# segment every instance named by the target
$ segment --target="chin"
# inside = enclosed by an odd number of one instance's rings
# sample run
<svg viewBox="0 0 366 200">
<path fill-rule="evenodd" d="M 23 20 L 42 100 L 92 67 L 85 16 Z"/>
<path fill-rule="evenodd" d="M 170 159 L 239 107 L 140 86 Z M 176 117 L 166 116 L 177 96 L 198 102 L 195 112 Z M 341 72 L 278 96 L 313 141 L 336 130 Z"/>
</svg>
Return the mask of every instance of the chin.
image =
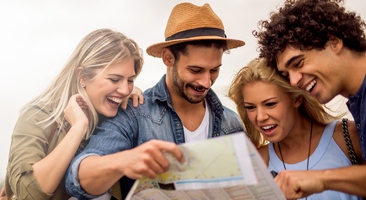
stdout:
<svg viewBox="0 0 366 200">
<path fill-rule="evenodd" d="M 102 114 L 106 117 L 115 117 L 117 115 L 117 111 L 113 112 L 108 112 Z"/>
</svg>

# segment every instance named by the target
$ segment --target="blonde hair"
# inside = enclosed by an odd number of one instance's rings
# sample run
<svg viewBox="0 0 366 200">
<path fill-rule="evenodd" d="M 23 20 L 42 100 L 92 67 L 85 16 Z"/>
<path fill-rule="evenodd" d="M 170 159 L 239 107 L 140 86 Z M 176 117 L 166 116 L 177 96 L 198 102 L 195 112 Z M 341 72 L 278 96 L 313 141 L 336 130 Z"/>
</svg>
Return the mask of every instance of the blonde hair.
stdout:
<svg viewBox="0 0 366 200">
<path fill-rule="evenodd" d="M 45 128 L 56 122 L 58 128 L 59 126 L 61 130 L 64 120 L 63 112 L 66 107 L 71 96 L 75 94 L 81 94 L 84 100 L 88 103 L 89 107 L 88 113 L 89 123 L 88 129 L 86 135 L 86 139 L 88 139 L 98 123 L 98 114 L 91 102 L 85 90 L 80 84 L 81 77 L 85 78 L 90 80 L 97 76 L 96 70 L 101 68 L 105 69 L 112 64 L 121 62 L 133 57 L 134 61 L 134 69 L 137 76 L 141 71 L 143 63 L 142 52 L 135 41 L 118 32 L 108 29 L 99 29 L 90 33 L 83 38 L 76 48 L 60 73 L 52 83 L 38 96 L 23 107 L 20 114 L 23 114 L 33 107 L 36 106 L 42 108 L 50 106 L 52 110 L 49 116 L 38 123 L 44 128 Z M 78 68 L 82 68 L 81 72 L 78 73 Z"/>
<path fill-rule="evenodd" d="M 264 58 L 261 59 L 253 59 L 248 65 L 244 67 L 237 73 L 232 82 L 228 94 L 231 100 L 233 100 L 235 104 L 239 115 L 245 127 L 249 137 L 256 147 L 262 146 L 268 143 L 268 142 L 249 120 L 244 105 L 244 100 L 245 98 L 242 91 L 243 87 L 247 84 L 259 81 L 275 84 L 284 92 L 288 94 L 292 98 L 303 97 L 303 101 L 299 108 L 300 114 L 316 123 L 324 125 L 328 124 L 332 121 L 340 118 L 342 115 L 334 116 L 328 113 L 326 109 L 330 111 L 329 109 L 318 102 L 312 95 L 305 91 L 296 87 L 291 86 L 288 80 L 282 76 L 274 69 L 268 66 Z"/>
</svg>

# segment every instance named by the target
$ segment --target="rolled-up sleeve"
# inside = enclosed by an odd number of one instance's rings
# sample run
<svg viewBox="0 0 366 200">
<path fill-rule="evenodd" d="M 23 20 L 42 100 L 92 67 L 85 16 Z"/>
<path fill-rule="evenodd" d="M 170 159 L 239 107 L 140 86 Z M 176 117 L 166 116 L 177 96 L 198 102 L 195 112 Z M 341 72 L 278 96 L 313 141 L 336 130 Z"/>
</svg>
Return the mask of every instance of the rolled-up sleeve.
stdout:
<svg viewBox="0 0 366 200">
<path fill-rule="evenodd" d="M 34 176 L 32 165 L 45 157 L 49 145 L 47 140 L 51 130 L 50 128 L 43 129 L 38 123 L 38 119 L 44 119 L 48 114 L 37 108 L 33 108 L 20 117 L 19 118 L 14 128 L 10 147 L 8 164 L 7 169 L 7 183 L 15 195 L 20 199 L 28 199 L 32 200 L 41 199 L 50 199 L 53 194 L 46 194 L 42 189 Z"/>
<path fill-rule="evenodd" d="M 137 123 L 134 119 L 127 115 L 126 111 L 120 110 L 116 117 L 104 119 L 102 124 L 96 127 L 95 131 L 92 135 L 88 144 L 82 152 L 73 159 L 67 171 L 66 178 L 66 189 L 69 194 L 79 199 L 89 199 L 99 197 L 88 194 L 84 191 L 79 181 L 78 176 L 79 167 L 82 161 L 86 158 L 90 156 L 102 156 L 114 153 L 133 148 L 135 142 L 134 132 L 136 131 Z"/>
</svg>

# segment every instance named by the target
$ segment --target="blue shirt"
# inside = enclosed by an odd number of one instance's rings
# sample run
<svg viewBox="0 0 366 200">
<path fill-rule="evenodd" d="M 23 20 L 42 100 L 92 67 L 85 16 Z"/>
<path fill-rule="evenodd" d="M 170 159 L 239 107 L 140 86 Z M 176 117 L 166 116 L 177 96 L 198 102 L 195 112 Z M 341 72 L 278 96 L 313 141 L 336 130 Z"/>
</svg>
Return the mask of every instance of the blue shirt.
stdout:
<svg viewBox="0 0 366 200">
<path fill-rule="evenodd" d="M 85 158 L 92 155 L 97 155 L 101 156 L 118 152 L 125 150 L 131 149 L 139 145 L 152 139 L 157 139 L 174 142 L 180 144 L 185 142 L 184 136 L 183 125 L 178 115 L 172 106 L 170 96 L 165 83 L 165 74 L 158 83 L 153 87 L 144 92 L 144 104 L 140 105 L 134 109 L 130 101 L 126 110 L 120 109 L 115 117 L 105 119 L 101 125 L 96 128 L 96 133 L 91 136 L 89 144 L 86 147 L 79 155 L 74 158 L 67 172 L 66 184 L 67 192 L 78 199 L 91 198 L 96 197 L 86 193 L 81 187 L 78 178 L 78 168 L 81 161 Z M 235 132 L 244 131 L 243 125 L 238 116 L 235 112 L 223 106 L 214 92 L 210 89 L 206 97 L 210 114 L 209 123 L 209 137 L 213 137 L 230 134 Z"/>
<path fill-rule="evenodd" d="M 352 96 L 350 96 L 348 102 L 347 101 L 347 106 L 353 117 L 359 134 L 359 138 L 361 146 L 362 154 L 363 159 L 366 160 L 366 75 L 360 88 L 356 94 Z"/>
</svg>

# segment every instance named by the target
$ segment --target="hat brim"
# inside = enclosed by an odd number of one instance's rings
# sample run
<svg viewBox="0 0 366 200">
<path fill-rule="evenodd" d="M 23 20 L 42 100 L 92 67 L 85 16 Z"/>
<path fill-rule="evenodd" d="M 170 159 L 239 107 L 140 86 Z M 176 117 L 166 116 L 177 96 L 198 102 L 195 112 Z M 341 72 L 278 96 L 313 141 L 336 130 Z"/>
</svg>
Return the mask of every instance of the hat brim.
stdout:
<svg viewBox="0 0 366 200">
<path fill-rule="evenodd" d="M 177 44 L 190 41 L 201 40 L 219 40 L 226 41 L 228 49 L 231 49 L 243 46 L 245 45 L 245 42 L 241 40 L 232 39 L 224 38 L 217 36 L 197 36 L 199 37 L 195 37 L 182 39 L 173 40 L 164 42 L 157 43 L 150 46 L 146 49 L 146 52 L 150 55 L 156 57 L 161 57 L 161 52 L 163 48 L 176 44 Z"/>
</svg>

